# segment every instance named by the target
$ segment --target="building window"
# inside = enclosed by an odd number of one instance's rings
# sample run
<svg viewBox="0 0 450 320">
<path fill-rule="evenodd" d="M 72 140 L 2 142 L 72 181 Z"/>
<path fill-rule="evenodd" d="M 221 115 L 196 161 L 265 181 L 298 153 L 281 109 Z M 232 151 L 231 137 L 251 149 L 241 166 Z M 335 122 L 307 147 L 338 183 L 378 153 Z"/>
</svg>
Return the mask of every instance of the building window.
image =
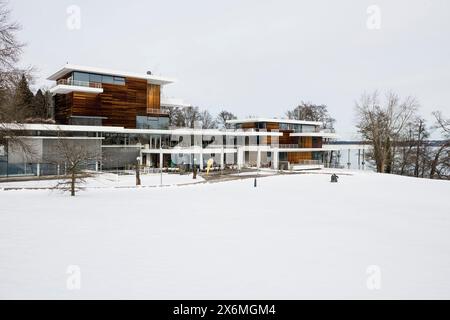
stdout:
<svg viewBox="0 0 450 320">
<path fill-rule="evenodd" d="M 117 77 L 115 76 L 113 80 L 114 82 L 114 84 L 123 85 L 125 85 L 125 78 L 121 77 Z"/>
<path fill-rule="evenodd" d="M 109 76 L 103 75 L 102 78 L 102 83 L 110 84 L 114 84 L 113 76 Z"/>
<path fill-rule="evenodd" d="M 302 125 L 302 131 L 300 132 L 315 132 L 316 130 L 316 126 L 308 125 Z"/>
<path fill-rule="evenodd" d="M 73 72 L 73 80 L 78 81 L 96 83 L 116 84 L 117 85 L 125 85 L 125 78 L 123 77 L 95 74 L 91 73 L 79 72 L 75 71 L 77 72 Z"/>
<path fill-rule="evenodd" d="M 74 72 L 73 75 L 74 82 L 75 81 L 89 82 L 90 80 L 89 74 L 88 73 L 78 72 Z"/>
<path fill-rule="evenodd" d="M 100 75 L 94 74 L 90 74 L 89 76 L 90 82 L 101 83 L 102 83 L 102 76 Z"/>
<path fill-rule="evenodd" d="M 169 125 L 169 118 L 167 117 L 153 117 L 141 116 L 137 116 L 136 119 L 136 127 L 139 129 L 168 129 Z"/>
</svg>

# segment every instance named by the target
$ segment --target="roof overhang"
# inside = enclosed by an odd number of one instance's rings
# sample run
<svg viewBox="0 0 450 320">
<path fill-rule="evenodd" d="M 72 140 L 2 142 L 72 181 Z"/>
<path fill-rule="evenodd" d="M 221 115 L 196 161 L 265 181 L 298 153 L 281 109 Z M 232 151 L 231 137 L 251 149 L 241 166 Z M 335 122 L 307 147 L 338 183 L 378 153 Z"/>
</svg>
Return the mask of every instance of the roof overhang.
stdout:
<svg viewBox="0 0 450 320">
<path fill-rule="evenodd" d="M 159 85 L 164 85 L 169 84 L 174 82 L 174 80 L 160 76 L 129 72 L 101 68 L 67 64 L 60 69 L 56 72 L 48 77 L 47 80 L 55 81 L 63 77 L 69 73 L 75 71 L 99 74 L 104 75 L 110 75 L 123 77 L 127 77 L 147 80 L 148 83 Z"/>
<path fill-rule="evenodd" d="M 50 93 L 55 94 L 66 94 L 72 92 L 76 92 L 93 93 L 100 94 L 98 93 L 103 93 L 103 88 L 89 87 L 83 86 L 69 85 L 59 84 L 49 89 Z"/>
<path fill-rule="evenodd" d="M 237 130 L 199 129 L 182 128 L 178 129 L 128 129 L 123 127 L 105 126 L 93 126 L 71 125 L 45 124 L 27 124 L 5 123 L 1 126 L 9 130 L 24 131 L 28 130 L 37 131 L 51 131 L 74 132 L 106 132 L 117 133 L 140 134 L 171 135 L 177 135 L 181 136 L 186 135 L 222 136 L 282 136 L 282 132 L 262 132 L 250 131 L 252 132 Z"/>
<path fill-rule="evenodd" d="M 339 137 L 338 135 L 334 133 L 322 132 L 293 132 L 295 133 L 290 133 L 290 136 L 293 137 L 315 137 L 330 138 L 334 139 Z"/>
<path fill-rule="evenodd" d="M 190 107 L 191 105 L 186 103 L 181 99 L 177 98 L 173 98 L 161 97 L 160 105 L 163 107 Z"/>
<path fill-rule="evenodd" d="M 317 126 L 321 126 L 323 122 L 311 121 L 298 120 L 288 119 L 266 118 L 247 118 L 245 119 L 239 119 L 227 120 L 226 123 L 233 124 L 250 123 L 261 122 L 280 123 L 295 124 L 299 124 Z"/>
</svg>

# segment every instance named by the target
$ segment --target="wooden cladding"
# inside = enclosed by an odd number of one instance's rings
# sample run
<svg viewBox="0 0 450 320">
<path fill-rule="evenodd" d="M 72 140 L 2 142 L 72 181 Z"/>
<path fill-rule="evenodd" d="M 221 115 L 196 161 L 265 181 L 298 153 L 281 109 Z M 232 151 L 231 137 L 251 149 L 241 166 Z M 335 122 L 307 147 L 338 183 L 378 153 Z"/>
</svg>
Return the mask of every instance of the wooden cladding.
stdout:
<svg viewBox="0 0 450 320">
<path fill-rule="evenodd" d="M 147 87 L 147 113 L 154 113 L 155 110 L 159 110 L 160 108 L 160 85 L 148 84 Z"/>
<path fill-rule="evenodd" d="M 299 144 L 301 148 L 310 148 L 314 147 L 312 145 L 312 137 L 301 137 L 299 141 Z"/>
<path fill-rule="evenodd" d="M 67 124 L 69 120 L 69 117 L 71 113 L 72 102 L 73 98 L 73 93 L 68 93 L 70 94 L 60 95 L 56 95 L 54 100 L 55 106 L 55 119 L 57 123 L 60 123 Z"/>
<path fill-rule="evenodd" d="M 108 126 L 122 126 L 128 128 L 136 128 L 136 116 L 140 115 L 144 116 L 148 114 L 150 109 L 160 109 L 160 86 L 148 84 L 146 79 L 126 78 L 125 85 L 112 84 L 102 83 L 103 93 L 99 94 L 76 92 L 55 96 L 55 117 L 57 122 L 67 124 L 68 120 L 71 116 L 81 116 L 106 117 L 103 120 L 103 125 Z"/>
<path fill-rule="evenodd" d="M 303 160 L 312 160 L 312 153 L 310 152 L 288 152 L 287 155 L 288 161 L 291 163 L 299 163 Z"/>
</svg>

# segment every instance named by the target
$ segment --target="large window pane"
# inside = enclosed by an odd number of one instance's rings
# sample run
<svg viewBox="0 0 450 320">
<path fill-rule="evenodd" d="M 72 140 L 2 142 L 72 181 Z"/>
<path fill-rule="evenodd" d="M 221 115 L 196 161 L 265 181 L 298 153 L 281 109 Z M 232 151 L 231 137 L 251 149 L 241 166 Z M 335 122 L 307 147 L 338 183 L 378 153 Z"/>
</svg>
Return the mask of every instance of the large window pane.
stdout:
<svg viewBox="0 0 450 320">
<path fill-rule="evenodd" d="M 74 72 L 73 75 L 75 81 L 79 81 L 88 82 L 90 81 L 88 73 L 78 72 Z"/>
<path fill-rule="evenodd" d="M 114 84 L 125 85 L 125 78 L 121 77 L 114 77 Z"/>
<path fill-rule="evenodd" d="M 113 78 L 114 77 L 110 76 L 103 75 L 102 78 L 102 82 L 104 83 L 113 84 L 114 82 Z"/>
<path fill-rule="evenodd" d="M 102 76 L 97 74 L 90 74 L 90 82 L 101 83 L 102 81 Z"/>
<path fill-rule="evenodd" d="M 311 125 L 302 125 L 302 132 L 315 132 L 316 127 Z"/>
</svg>

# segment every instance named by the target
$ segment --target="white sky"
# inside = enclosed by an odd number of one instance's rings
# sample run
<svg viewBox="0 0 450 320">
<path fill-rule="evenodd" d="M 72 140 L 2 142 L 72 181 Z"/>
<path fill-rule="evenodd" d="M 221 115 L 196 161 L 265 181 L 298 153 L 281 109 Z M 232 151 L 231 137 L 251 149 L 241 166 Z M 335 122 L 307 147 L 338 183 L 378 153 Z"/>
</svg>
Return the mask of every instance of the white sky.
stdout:
<svg viewBox="0 0 450 320">
<path fill-rule="evenodd" d="M 23 25 L 19 38 L 28 44 L 22 58 L 22 64 L 36 66 L 39 78 L 35 86 L 52 85 L 44 79 L 67 62 L 71 63 L 137 72 L 148 71 L 177 79 L 177 83 L 166 87 L 165 93 L 216 113 L 224 108 L 241 117 L 252 115 L 264 117 L 283 116 L 286 110 L 294 107 L 302 100 L 328 105 L 331 113 L 337 120 L 337 130 L 346 138 L 351 138 L 354 127 L 354 103 L 364 91 L 392 89 L 403 96 L 414 95 L 419 99 L 423 116 L 430 120 L 432 110 L 441 110 L 450 116 L 450 0 L 438 0 L 368 1 L 364 0 L 318 1 L 231 1 L 153 1 L 23 0 L 11 0 L 10 4 L 14 18 Z M 67 27 L 67 7 L 77 5 L 81 10 L 81 28 L 73 31 Z M 365 25 L 369 16 L 366 11 L 370 5 L 377 5 L 381 10 L 380 30 L 371 30 Z"/>
</svg>

